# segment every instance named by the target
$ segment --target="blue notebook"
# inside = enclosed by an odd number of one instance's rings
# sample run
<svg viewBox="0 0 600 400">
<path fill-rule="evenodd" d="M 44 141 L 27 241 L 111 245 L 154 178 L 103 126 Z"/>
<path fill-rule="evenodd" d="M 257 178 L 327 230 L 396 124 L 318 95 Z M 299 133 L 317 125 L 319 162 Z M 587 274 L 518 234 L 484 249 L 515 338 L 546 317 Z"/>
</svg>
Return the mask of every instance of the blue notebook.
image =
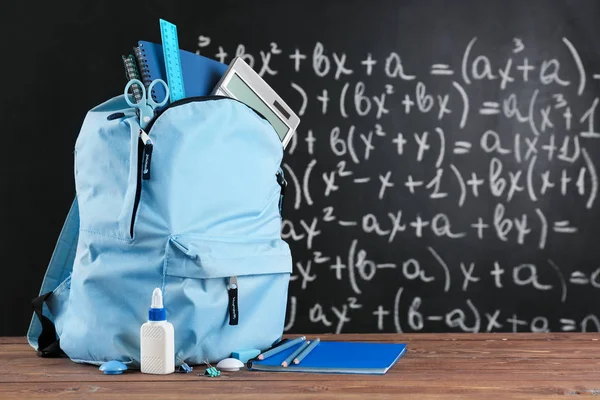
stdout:
<svg viewBox="0 0 600 400">
<path fill-rule="evenodd" d="M 294 346 L 264 360 L 252 360 L 247 363 L 251 370 L 270 371 L 293 372 L 337 373 L 360 374 L 385 374 L 406 351 L 406 344 L 396 344 L 361 342 L 344 342 L 322 341 L 298 364 L 293 364 L 284 368 L 280 364 L 302 344 Z"/>
<path fill-rule="evenodd" d="M 180 57 L 186 97 L 205 96 L 210 95 L 213 89 L 225 72 L 228 66 L 215 60 L 180 49 Z M 154 80 L 158 78 L 162 79 L 168 83 L 167 78 L 162 45 L 146 41 L 138 41 L 138 47 L 135 52 L 142 80 L 146 88 Z M 163 87 L 160 85 L 155 86 L 153 95 L 156 101 L 163 100 L 165 93 Z"/>
</svg>

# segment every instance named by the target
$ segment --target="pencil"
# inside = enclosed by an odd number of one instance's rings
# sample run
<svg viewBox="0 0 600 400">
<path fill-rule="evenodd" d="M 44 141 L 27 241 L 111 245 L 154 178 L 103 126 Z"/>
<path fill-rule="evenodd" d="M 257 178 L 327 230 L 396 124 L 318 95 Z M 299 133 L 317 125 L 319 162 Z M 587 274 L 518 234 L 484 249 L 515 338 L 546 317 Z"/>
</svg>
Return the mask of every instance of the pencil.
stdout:
<svg viewBox="0 0 600 400">
<path fill-rule="evenodd" d="M 260 360 L 262 360 L 276 354 L 297 344 L 305 340 L 306 338 L 305 336 L 301 336 L 291 341 L 287 342 L 286 343 L 276 347 L 261 354 L 257 357 Z"/>
<path fill-rule="evenodd" d="M 285 368 L 289 365 L 291 365 L 292 361 L 293 360 L 306 348 L 307 348 L 310 343 L 310 341 L 306 341 L 300 345 L 288 358 L 282 362 L 281 366 Z"/>
<path fill-rule="evenodd" d="M 320 338 L 317 338 L 305 349 L 302 352 L 302 353 L 297 356 L 293 361 L 294 364 L 299 364 L 320 342 Z"/>
</svg>

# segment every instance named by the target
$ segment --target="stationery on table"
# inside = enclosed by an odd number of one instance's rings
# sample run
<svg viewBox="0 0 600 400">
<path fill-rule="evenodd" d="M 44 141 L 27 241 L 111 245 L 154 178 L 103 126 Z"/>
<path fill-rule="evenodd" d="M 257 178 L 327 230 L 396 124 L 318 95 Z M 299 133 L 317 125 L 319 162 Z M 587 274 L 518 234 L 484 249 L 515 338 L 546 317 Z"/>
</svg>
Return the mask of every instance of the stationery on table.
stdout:
<svg viewBox="0 0 600 400">
<path fill-rule="evenodd" d="M 272 356 L 278 354 L 283 351 L 298 344 L 300 344 L 306 339 L 305 336 L 302 336 L 298 338 L 284 343 L 277 346 L 263 353 L 258 356 L 258 360 L 262 360 Z"/>
<path fill-rule="evenodd" d="M 294 361 L 298 359 L 299 355 L 303 353 L 308 346 L 309 348 L 310 341 L 306 341 L 301 344 L 301 345 L 297 347 L 295 351 L 286 358 L 282 363 L 282 367 L 286 367 L 292 363 Z"/>
<path fill-rule="evenodd" d="M 320 338 L 318 338 L 311 342 L 308 346 L 302 348 L 302 349 L 299 353 L 294 355 L 293 360 L 292 360 L 294 364 L 298 364 L 316 347 L 320 342 Z"/>
<path fill-rule="evenodd" d="M 289 357 L 295 353 L 299 347 L 304 345 L 302 340 L 293 345 L 268 356 L 262 360 L 254 359 L 248 362 L 248 369 L 263 371 L 333 373 L 364 374 L 385 374 L 406 351 L 406 344 L 359 342 L 313 341 L 314 347 L 308 346 L 296 357 L 298 363 L 293 362 L 285 367 L 281 365 L 288 361 Z M 306 356 L 301 354 L 307 352 Z"/>
</svg>

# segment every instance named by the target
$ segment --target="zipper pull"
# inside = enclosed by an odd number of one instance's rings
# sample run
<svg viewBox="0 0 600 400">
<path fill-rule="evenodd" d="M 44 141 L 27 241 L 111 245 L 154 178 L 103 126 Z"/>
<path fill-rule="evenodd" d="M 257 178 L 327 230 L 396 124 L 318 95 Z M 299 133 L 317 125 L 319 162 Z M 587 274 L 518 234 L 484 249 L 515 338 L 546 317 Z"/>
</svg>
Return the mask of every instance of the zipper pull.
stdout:
<svg viewBox="0 0 600 400">
<path fill-rule="evenodd" d="M 287 182 L 284 177 L 283 170 L 280 168 L 277 173 L 276 176 L 277 181 L 280 186 L 279 209 L 280 215 L 282 215 L 283 203 L 287 186 Z"/>
<path fill-rule="evenodd" d="M 150 173 L 151 161 L 153 149 L 153 143 L 151 139 L 147 133 L 142 129 L 140 129 L 140 137 L 144 145 L 142 157 L 142 179 L 146 180 L 150 179 Z"/>
<path fill-rule="evenodd" d="M 229 299 L 229 325 L 238 325 L 239 318 L 238 309 L 238 285 L 237 276 L 230 276 L 229 279 L 229 283 L 227 287 L 228 291 Z"/>
</svg>

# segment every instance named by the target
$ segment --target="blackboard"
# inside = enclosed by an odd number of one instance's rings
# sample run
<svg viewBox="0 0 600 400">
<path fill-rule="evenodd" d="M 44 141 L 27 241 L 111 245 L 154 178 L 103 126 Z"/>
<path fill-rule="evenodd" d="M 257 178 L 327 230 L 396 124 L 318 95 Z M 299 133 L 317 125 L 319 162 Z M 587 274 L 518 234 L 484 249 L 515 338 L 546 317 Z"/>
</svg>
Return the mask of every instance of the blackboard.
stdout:
<svg viewBox="0 0 600 400">
<path fill-rule="evenodd" d="M 600 4 L 589 1 L 324 1 L 279 2 L 262 0 L 258 2 L 44 2 L 3 5 L 1 75 L 3 79 L 1 102 L 2 138 L 0 216 L 3 279 L 0 294 L 3 309 L 0 335 L 24 334 L 30 315 L 29 300 L 35 296 L 73 195 L 72 149 L 86 110 L 121 92 L 125 83 L 121 59 L 139 39 L 160 42 L 159 17 L 178 25 L 180 47 L 226 62 L 241 54 L 301 116 L 300 128 L 286 151 L 283 167 L 290 184 L 285 201 L 283 235 L 292 247 L 294 262 L 285 330 L 289 332 L 464 332 L 600 331 L 600 236 L 598 204 L 600 61 L 598 45 Z"/>
</svg>

